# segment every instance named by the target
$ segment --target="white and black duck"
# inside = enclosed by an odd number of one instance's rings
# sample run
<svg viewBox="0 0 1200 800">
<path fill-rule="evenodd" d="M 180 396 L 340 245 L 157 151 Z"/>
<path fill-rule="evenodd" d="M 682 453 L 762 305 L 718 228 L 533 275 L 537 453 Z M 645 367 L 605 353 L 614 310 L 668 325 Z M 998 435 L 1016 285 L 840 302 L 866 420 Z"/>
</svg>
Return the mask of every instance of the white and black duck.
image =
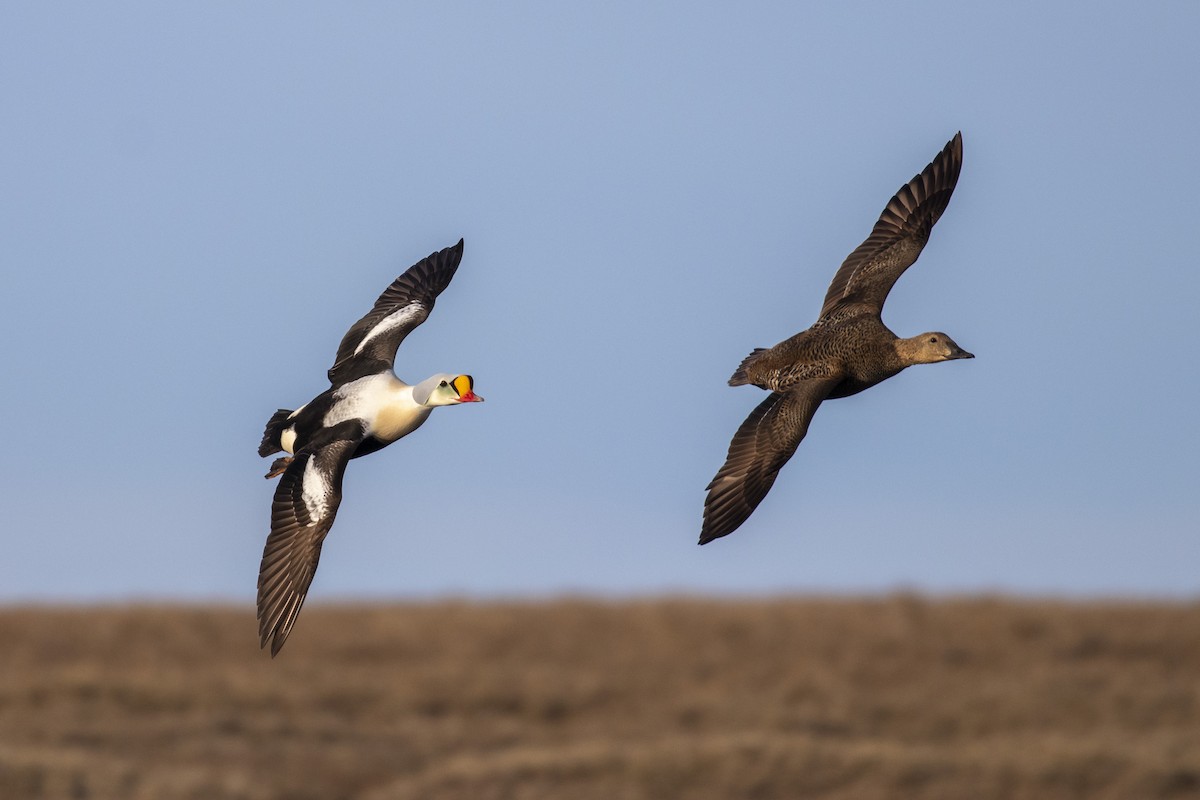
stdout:
<svg viewBox="0 0 1200 800">
<path fill-rule="evenodd" d="M 402 273 L 382 294 L 368 313 L 351 327 L 340 343 L 333 366 L 327 371 L 331 387 L 297 410 L 279 409 L 268 422 L 258 452 L 263 457 L 285 450 L 289 455 L 276 459 L 266 477 L 281 476 L 272 504 L 271 525 L 260 567 L 257 604 L 261 647 L 270 641 L 272 657 L 279 652 L 294 625 L 314 575 L 323 542 L 332 525 L 342 497 L 342 480 L 349 460 L 381 449 L 420 427 L 434 408 L 484 400 L 475 394 L 471 375 L 446 373 L 434 375 L 412 386 L 404 382 L 392 371 L 397 349 L 407 335 L 427 319 L 440 293 L 447 288 L 462 258 L 463 240 L 429 256 Z"/>
</svg>

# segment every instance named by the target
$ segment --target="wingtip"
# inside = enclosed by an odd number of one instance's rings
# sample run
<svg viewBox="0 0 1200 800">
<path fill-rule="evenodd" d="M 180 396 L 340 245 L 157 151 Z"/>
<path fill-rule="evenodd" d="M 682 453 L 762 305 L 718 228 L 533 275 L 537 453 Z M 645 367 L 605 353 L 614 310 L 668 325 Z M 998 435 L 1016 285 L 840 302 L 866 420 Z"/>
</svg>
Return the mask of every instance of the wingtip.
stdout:
<svg viewBox="0 0 1200 800">
<path fill-rule="evenodd" d="M 269 642 L 270 644 L 270 657 L 273 659 L 277 656 L 287 639 L 289 631 L 284 631 L 277 627 L 274 629 L 264 629 L 260 630 L 260 649 L 266 649 Z"/>
<path fill-rule="evenodd" d="M 712 499 L 711 495 L 706 499 L 701 532 L 697 543 L 702 546 L 722 537 L 726 536 L 738 529 L 745 520 L 739 520 L 730 527 L 728 518 L 717 510 L 715 506 L 711 505 Z M 709 490 L 717 482 L 715 478 L 709 486 Z"/>
<path fill-rule="evenodd" d="M 963 147 L 962 132 L 958 131 L 947 144 L 944 149 L 957 161 L 961 163 L 963 156 Z"/>
<path fill-rule="evenodd" d="M 702 546 L 732 533 L 739 528 L 744 520 L 739 521 L 731 527 L 727 524 L 727 520 L 715 520 L 711 521 L 706 518 L 697 544 Z"/>
<path fill-rule="evenodd" d="M 464 246 L 464 241 L 461 237 L 457 243 L 444 249 L 438 253 L 432 254 L 431 258 L 441 257 L 445 259 L 445 263 L 455 271 L 461 262 Z"/>
<path fill-rule="evenodd" d="M 264 605 L 260 597 L 259 618 L 260 649 L 265 648 L 270 642 L 270 653 L 272 658 L 276 657 L 288 639 L 295 624 L 304 601 L 304 595 L 293 594 L 291 598 L 281 604 L 271 604 L 270 600 Z"/>
<path fill-rule="evenodd" d="M 719 532 L 715 532 L 707 530 L 702 530 L 697 544 L 702 546 L 724 537 L 735 531 L 740 524 L 730 529 Z"/>
</svg>

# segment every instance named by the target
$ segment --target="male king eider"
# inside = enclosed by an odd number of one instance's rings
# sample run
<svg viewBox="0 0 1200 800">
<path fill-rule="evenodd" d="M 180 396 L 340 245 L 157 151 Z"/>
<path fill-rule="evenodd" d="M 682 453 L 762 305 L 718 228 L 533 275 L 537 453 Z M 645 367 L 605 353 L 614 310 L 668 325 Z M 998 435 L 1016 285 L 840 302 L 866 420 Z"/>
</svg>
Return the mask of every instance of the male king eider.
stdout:
<svg viewBox="0 0 1200 800">
<path fill-rule="evenodd" d="M 461 260 L 463 240 L 454 246 L 432 254 L 400 275 L 380 296 L 369 313 L 353 325 L 341 340 L 333 366 L 327 371 L 331 387 L 298 410 L 279 409 L 268 422 L 258 452 L 264 457 L 284 450 L 292 455 L 276 459 L 266 477 L 282 476 L 273 497 L 271 524 L 260 567 L 257 604 L 261 647 L 271 640 L 271 656 L 278 654 L 294 624 L 316 570 L 322 544 L 333 523 L 341 498 L 342 479 L 349 460 L 381 449 L 420 427 L 434 407 L 484 401 L 473 392 L 473 379 L 469 375 L 437 374 L 413 386 L 402 382 L 392 370 L 396 351 L 406 335 L 427 319 L 439 294 L 448 286 Z"/>
<path fill-rule="evenodd" d="M 902 273 L 917 260 L 935 224 L 947 206 L 959 176 L 962 159 L 961 132 L 948 143 L 940 154 L 890 200 L 868 238 L 849 255 L 833 278 L 818 320 L 808 329 L 768 349 L 758 348 L 745 358 L 728 383 L 733 386 L 752 384 L 772 392 L 748 417 L 732 438 L 726 461 L 707 488 L 700 545 L 729 534 L 745 522 L 767 494 L 783 465 L 789 460 L 804 437 L 817 408 L 825 399 L 845 397 L 863 391 L 913 365 L 974 357 L 942 332 L 930 332 L 906 339 L 899 338 L 882 323 L 881 312 L 888 293 Z"/>
</svg>

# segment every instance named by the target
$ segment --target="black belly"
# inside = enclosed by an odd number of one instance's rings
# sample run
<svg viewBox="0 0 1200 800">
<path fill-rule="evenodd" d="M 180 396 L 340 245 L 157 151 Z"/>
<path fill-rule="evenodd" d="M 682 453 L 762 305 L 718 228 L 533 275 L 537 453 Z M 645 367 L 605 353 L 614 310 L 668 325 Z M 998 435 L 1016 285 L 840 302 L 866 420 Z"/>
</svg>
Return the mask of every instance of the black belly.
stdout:
<svg viewBox="0 0 1200 800">
<path fill-rule="evenodd" d="M 387 446 L 390 443 L 382 441 L 372 436 L 369 436 L 361 442 L 351 456 L 352 459 L 373 453 Z"/>
</svg>

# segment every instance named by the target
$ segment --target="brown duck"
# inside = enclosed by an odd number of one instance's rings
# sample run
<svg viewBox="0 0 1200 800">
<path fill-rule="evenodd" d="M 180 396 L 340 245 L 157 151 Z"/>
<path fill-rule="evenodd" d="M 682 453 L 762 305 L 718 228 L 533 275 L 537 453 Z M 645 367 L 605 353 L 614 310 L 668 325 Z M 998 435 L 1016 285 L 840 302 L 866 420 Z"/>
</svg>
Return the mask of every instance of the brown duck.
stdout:
<svg viewBox="0 0 1200 800">
<path fill-rule="evenodd" d="M 772 392 L 750 415 L 733 436 L 725 463 L 708 486 L 700 545 L 729 534 L 745 522 L 769 491 L 777 475 L 803 440 L 817 407 L 826 399 L 850 396 L 888 379 L 911 365 L 974 357 L 941 331 L 900 339 L 882 323 L 881 311 L 889 291 L 905 270 L 917 260 L 934 226 L 948 205 L 962 166 L 962 140 L 959 132 L 924 170 L 896 193 L 887 205 L 868 238 L 848 256 L 832 280 L 818 320 L 810 328 L 770 348 L 751 351 L 728 382 L 733 386 L 752 384 Z"/>
</svg>

